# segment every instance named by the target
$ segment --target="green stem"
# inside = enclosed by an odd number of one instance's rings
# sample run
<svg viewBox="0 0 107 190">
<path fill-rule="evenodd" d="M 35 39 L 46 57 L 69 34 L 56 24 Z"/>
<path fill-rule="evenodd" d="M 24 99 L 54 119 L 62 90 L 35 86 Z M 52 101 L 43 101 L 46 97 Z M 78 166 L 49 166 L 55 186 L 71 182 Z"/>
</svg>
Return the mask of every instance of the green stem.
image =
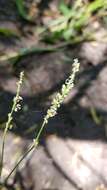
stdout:
<svg viewBox="0 0 107 190">
<path fill-rule="evenodd" d="M 39 140 L 42 132 L 44 128 L 46 123 L 44 121 L 38 133 L 36 138 L 35 139 L 35 143 L 38 143 Z"/>
<path fill-rule="evenodd" d="M 15 102 L 14 102 L 11 112 L 8 116 L 8 121 L 7 121 L 5 129 L 4 128 L 3 138 L 1 151 L 1 155 L 0 168 L 0 178 L 1 178 L 3 166 L 4 156 L 4 151 L 5 143 L 6 135 L 10 125 L 12 118 L 11 120 L 13 112 L 15 108 L 15 104 L 16 106 Z"/>
<path fill-rule="evenodd" d="M 1 150 L 1 154 L 0 167 L 0 178 L 1 180 L 2 171 L 3 167 L 4 155 L 5 141 L 7 132 L 10 126 L 12 120 L 12 116 L 15 109 L 17 105 L 17 100 L 18 100 L 21 87 L 21 83 L 23 78 L 23 71 L 22 73 L 21 71 L 20 78 L 17 88 L 17 92 L 15 98 L 13 100 L 13 105 L 11 111 L 8 115 L 8 118 L 5 129 L 4 128 L 3 138 Z"/>
<path fill-rule="evenodd" d="M 44 121 L 39 131 L 37 136 L 34 141 L 30 147 L 21 157 L 17 163 L 8 175 L 5 180 L 5 184 L 9 178 L 17 168 L 19 165 L 25 158 L 33 149 L 37 148 L 38 142 L 40 138 L 42 132 L 46 123 Z"/>
<path fill-rule="evenodd" d="M 17 168 L 19 165 L 30 152 L 35 148 L 35 144 L 33 143 L 29 148 L 21 157 L 17 163 L 11 171 L 6 178 L 4 182 L 6 184 L 9 178 Z"/>
<path fill-rule="evenodd" d="M 0 61 L 8 61 L 14 59 L 16 60 L 10 63 L 14 65 L 16 63 L 17 59 L 18 59 L 33 53 L 40 53 L 53 52 L 57 51 L 65 47 L 71 43 L 69 42 L 70 43 L 66 42 L 63 43 L 62 43 L 58 45 L 51 47 L 43 47 L 45 48 L 41 47 L 36 47 L 22 48 L 17 52 L 13 52 L 9 54 L 1 56 L 0 57 Z"/>
</svg>

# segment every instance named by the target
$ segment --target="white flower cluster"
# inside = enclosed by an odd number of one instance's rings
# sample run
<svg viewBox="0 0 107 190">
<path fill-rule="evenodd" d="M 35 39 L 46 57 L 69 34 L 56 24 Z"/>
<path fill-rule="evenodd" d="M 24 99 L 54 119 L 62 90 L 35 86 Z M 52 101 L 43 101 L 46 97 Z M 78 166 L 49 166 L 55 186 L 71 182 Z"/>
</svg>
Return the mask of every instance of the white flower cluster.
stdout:
<svg viewBox="0 0 107 190">
<path fill-rule="evenodd" d="M 69 77 L 65 82 L 66 83 L 62 85 L 61 93 L 57 93 L 55 98 L 54 98 L 50 107 L 47 111 L 47 113 L 45 117 L 44 118 L 44 123 L 46 123 L 47 125 L 49 118 L 54 117 L 57 113 L 57 109 L 60 107 L 64 100 L 67 96 L 72 88 L 73 88 L 74 84 L 74 82 L 76 74 L 79 70 L 80 62 L 79 64 L 78 59 L 74 59 L 74 62 L 73 62 L 71 75 Z"/>
<path fill-rule="evenodd" d="M 21 102 L 23 99 L 20 95 L 17 100 L 15 100 L 16 96 L 14 99 L 16 102 L 16 106 L 14 110 L 16 112 L 20 110 L 21 108 L 20 100 Z"/>
<path fill-rule="evenodd" d="M 23 81 L 24 73 L 25 72 L 21 72 L 20 74 L 20 78 L 18 82 L 17 83 L 17 91 L 16 95 L 13 100 L 13 108 L 15 112 L 16 112 L 21 109 L 21 106 L 20 101 L 21 101 L 24 99 L 20 96 L 19 95 L 21 86 Z"/>
<path fill-rule="evenodd" d="M 18 82 L 17 83 L 17 90 L 16 95 L 13 100 L 13 105 L 11 111 L 8 115 L 8 120 L 6 124 L 6 131 L 9 127 L 11 129 L 12 128 L 12 124 L 11 123 L 13 118 L 12 115 L 14 111 L 16 112 L 21 109 L 20 101 L 24 99 L 19 95 L 20 93 L 21 86 L 23 81 L 24 76 L 24 72 L 21 72 L 20 74 L 20 78 Z"/>
</svg>

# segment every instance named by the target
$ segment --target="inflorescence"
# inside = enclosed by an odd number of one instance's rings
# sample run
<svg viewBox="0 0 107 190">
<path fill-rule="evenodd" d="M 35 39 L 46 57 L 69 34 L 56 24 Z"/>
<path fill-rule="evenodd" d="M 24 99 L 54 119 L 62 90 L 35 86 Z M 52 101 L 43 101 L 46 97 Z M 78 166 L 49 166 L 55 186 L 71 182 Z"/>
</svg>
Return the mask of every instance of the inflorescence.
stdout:
<svg viewBox="0 0 107 190">
<path fill-rule="evenodd" d="M 54 98 L 50 107 L 47 111 L 47 113 L 45 117 L 44 118 L 44 123 L 47 124 L 49 119 L 49 118 L 54 117 L 57 113 L 58 108 L 60 107 L 64 100 L 68 95 L 70 91 L 73 87 L 74 86 L 74 82 L 76 74 L 79 70 L 80 63 L 79 63 L 78 59 L 74 59 L 74 62 L 72 66 L 72 70 L 71 74 L 67 80 L 66 79 L 65 84 L 62 85 L 61 93 L 57 93 L 55 98 Z"/>
</svg>

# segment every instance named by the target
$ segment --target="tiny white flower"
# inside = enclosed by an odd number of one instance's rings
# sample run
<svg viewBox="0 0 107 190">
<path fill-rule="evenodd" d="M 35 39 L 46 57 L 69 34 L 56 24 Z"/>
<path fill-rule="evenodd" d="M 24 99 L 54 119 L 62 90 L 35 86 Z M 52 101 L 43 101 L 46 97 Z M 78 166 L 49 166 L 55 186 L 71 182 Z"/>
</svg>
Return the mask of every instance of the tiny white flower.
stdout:
<svg viewBox="0 0 107 190">
<path fill-rule="evenodd" d="M 45 117 L 44 118 L 44 123 L 46 123 L 47 125 L 49 118 L 53 117 L 57 114 L 57 110 L 60 106 L 62 102 L 63 103 L 64 100 L 68 95 L 70 91 L 73 87 L 74 86 L 74 82 L 76 74 L 79 70 L 79 68 L 80 62 L 79 64 L 78 59 L 74 59 L 74 62 L 72 66 L 72 72 L 68 79 L 64 82 L 66 83 L 62 85 L 61 93 L 57 93 L 55 97 L 52 102 L 51 106 L 50 107 L 47 111 L 47 113 Z"/>
</svg>

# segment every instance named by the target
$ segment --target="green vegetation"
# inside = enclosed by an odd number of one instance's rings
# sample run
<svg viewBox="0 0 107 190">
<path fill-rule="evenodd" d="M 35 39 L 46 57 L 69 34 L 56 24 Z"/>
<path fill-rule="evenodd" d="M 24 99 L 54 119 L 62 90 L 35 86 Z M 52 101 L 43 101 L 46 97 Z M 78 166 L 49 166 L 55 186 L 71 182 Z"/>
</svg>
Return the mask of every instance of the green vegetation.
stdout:
<svg viewBox="0 0 107 190">
<path fill-rule="evenodd" d="M 16 63 L 16 61 L 23 57 L 32 53 L 41 53 L 54 51 L 58 51 L 58 50 L 71 44 L 76 44 L 86 40 L 95 40 L 95 36 L 94 34 L 95 32 L 93 28 L 93 24 L 97 21 L 100 24 L 107 26 L 107 1 L 105 0 L 84 1 L 80 0 L 73 1 L 72 4 L 68 4 L 63 1 L 63 0 L 60 2 L 57 12 L 58 10 L 59 17 L 58 15 L 56 19 L 52 20 L 51 18 L 47 25 L 43 24 L 42 25 L 38 24 L 35 31 L 37 37 L 39 42 L 40 41 L 45 42 L 46 47 L 37 47 L 37 45 L 28 47 L 24 47 L 17 51 L 6 54 L 0 55 L 0 61 L 4 61 L 9 60 L 9 63 Z M 22 19 L 26 20 L 28 23 L 33 21 L 31 17 L 29 15 L 29 10 L 26 10 L 25 1 L 23 0 L 16 0 L 15 3 L 17 9 L 18 15 L 20 15 Z M 21 40 L 21 35 L 18 34 L 10 28 L 9 29 L 5 27 L 0 27 L 0 34 L 9 37 L 11 36 L 18 37 L 19 40 Z M 34 25 L 35 27 L 35 23 L 31 23 Z M 55 46 L 52 45 L 54 44 Z"/>
<path fill-rule="evenodd" d="M 31 21 L 32 20 L 30 16 L 29 16 L 25 10 L 24 5 L 24 1 L 22 0 L 15 0 L 15 1 L 17 8 L 18 11 L 20 16 L 27 21 Z"/>
<path fill-rule="evenodd" d="M 48 29 L 50 33 L 50 35 L 45 34 L 45 39 L 50 42 L 54 42 L 59 39 L 61 40 L 71 41 L 71 44 L 79 42 L 85 39 L 92 39 L 93 37 L 93 36 L 88 28 L 90 21 L 94 20 L 96 17 L 96 19 L 100 19 L 106 15 L 107 5 L 107 1 L 103 0 L 97 0 L 90 2 L 84 2 L 81 0 L 74 1 L 74 4 L 70 7 L 68 7 L 63 0 L 59 7 L 59 10 L 61 14 L 61 16 L 49 24 Z M 86 29 L 87 27 L 87 31 Z"/>
<path fill-rule="evenodd" d="M 83 41 L 95 40 L 95 28 L 93 27 L 95 23 L 99 24 L 100 26 L 107 27 L 107 0 L 85 0 L 87 1 L 79 0 L 73 0 L 72 3 L 67 1 L 61 0 L 57 8 L 58 14 L 54 19 L 50 17 L 49 22 L 43 22 L 43 17 L 42 13 L 39 13 L 37 18 L 40 18 L 42 21 L 38 22 L 34 21 L 32 16 L 30 14 L 30 7 L 27 7 L 27 2 L 24 0 L 15 0 L 14 3 L 18 17 L 17 16 L 18 27 L 18 31 L 8 27 L 4 25 L 0 27 L 0 35 L 6 38 L 9 45 L 9 47 L 6 53 L 1 51 L 0 54 L 0 62 L 4 64 L 3 66 L 9 62 L 12 66 L 17 66 L 17 62 L 21 59 L 29 55 L 33 54 L 48 53 L 65 49 L 63 48 L 68 48 L 68 45 L 72 45 L 77 44 Z M 18 111 L 21 107 L 20 101 L 22 101 L 22 97 L 20 97 L 20 91 L 23 80 L 24 74 L 25 73 L 21 72 L 19 81 L 17 84 L 17 90 L 16 95 L 13 100 L 12 109 L 8 115 L 8 119 L 5 126 L 1 125 L 2 130 L 4 130 L 3 136 L 3 140 L 1 146 L 0 171 L 0 190 L 7 190 L 8 180 L 11 176 L 16 170 L 21 163 L 31 151 L 35 150 L 38 145 L 40 140 L 41 134 L 46 126 L 50 118 L 54 117 L 57 113 L 57 111 L 65 99 L 68 95 L 71 89 L 73 88 L 76 74 L 79 70 L 79 63 L 77 59 L 75 59 L 73 65 L 72 72 L 69 77 L 62 86 L 61 92 L 56 94 L 55 98 L 52 101 L 51 105 L 43 119 L 43 122 L 41 126 L 39 131 L 32 140 L 33 141 L 28 148 L 28 150 L 21 156 L 16 164 L 6 177 L 2 182 L 2 178 L 4 163 L 4 157 L 6 137 L 9 131 L 13 126 L 13 114 Z M 93 106 L 90 110 L 91 117 L 96 125 L 101 125 L 103 119 Z M 15 39 L 15 48 L 11 49 L 8 39 L 11 38 Z M 30 39 L 32 41 L 37 37 L 37 44 L 34 40 L 35 43 L 29 43 Z M 30 131 L 34 130 L 34 128 L 29 128 L 26 133 Z M 27 43 L 23 43 L 25 39 L 29 39 Z M 22 39 L 23 44 L 19 45 Z M 71 64 L 71 59 L 67 58 Z M 14 72 L 17 70 L 12 68 Z M 17 73 L 13 74 L 17 75 Z M 40 44 L 40 46 L 37 45 Z"/>
</svg>

